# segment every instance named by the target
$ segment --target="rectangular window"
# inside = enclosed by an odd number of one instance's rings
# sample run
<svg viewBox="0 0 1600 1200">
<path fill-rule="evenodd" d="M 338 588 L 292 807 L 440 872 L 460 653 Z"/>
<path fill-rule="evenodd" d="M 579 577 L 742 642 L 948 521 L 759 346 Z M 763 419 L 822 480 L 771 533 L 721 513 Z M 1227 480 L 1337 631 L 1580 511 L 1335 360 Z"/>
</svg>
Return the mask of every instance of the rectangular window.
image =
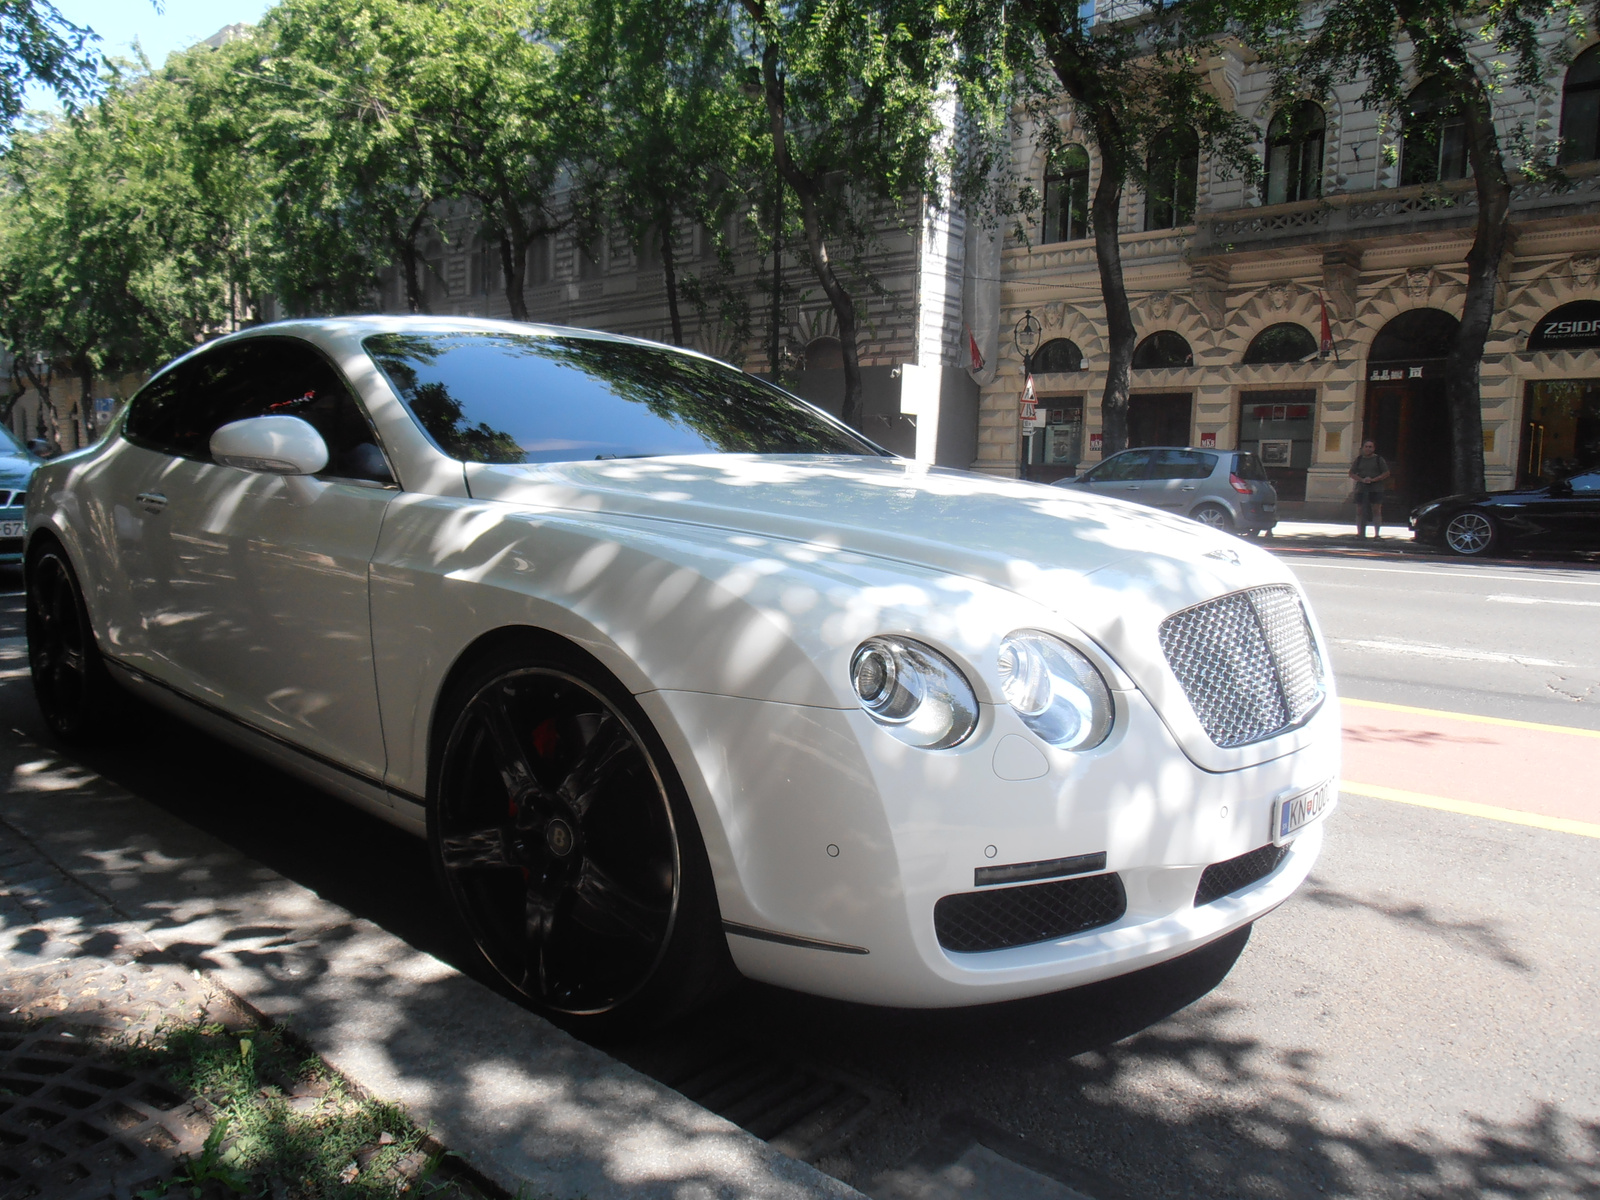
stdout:
<svg viewBox="0 0 1600 1200">
<path fill-rule="evenodd" d="M 529 287 L 549 284 L 551 277 L 551 265 L 553 253 L 552 238 L 548 235 L 541 235 L 531 239 L 528 249 L 525 283 Z"/>
<path fill-rule="evenodd" d="M 603 237 L 597 236 L 588 243 L 579 243 L 576 248 L 577 266 L 577 278 L 582 281 L 601 279 L 605 272 L 604 262 L 605 248 Z"/>
<path fill-rule="evenodd" d="M 1581 468 L 1600 466 L 1600 379 L 1574 379 L 1530 382 L 1525 386 L 1523 435 L 1518 464 L 1518 485 L 1527 487 L 1562 478 Z"/>
<path fill-rule="evenodd" d="M 1259 464 L 1276 489 L 1281 500 L 1290 501 L 1304 500 L 1307 474 L 1312 461 L 1314 445 L 1316 392 L 1312 390 L 1249 392 L 1242 396 L 1237 445 L 1243 456 Z"/>
</svg>

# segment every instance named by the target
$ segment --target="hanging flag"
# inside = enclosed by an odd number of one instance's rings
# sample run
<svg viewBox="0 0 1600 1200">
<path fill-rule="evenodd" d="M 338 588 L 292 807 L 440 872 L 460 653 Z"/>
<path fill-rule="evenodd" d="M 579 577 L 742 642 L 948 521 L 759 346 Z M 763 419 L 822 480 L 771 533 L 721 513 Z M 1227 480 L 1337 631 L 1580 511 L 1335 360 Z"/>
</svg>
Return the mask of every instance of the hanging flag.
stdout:
<svg viewBox="0 0 1600 1200">
<path fill-rule="evenodd" d="M 1324 297 L 1319 292 L 1320 317 L 1319 358 L 1325 359 L 1331 352 L 1338 361 L 1328 314 Z"/>
<path fill-rule="evenodd" d="M 969 362 L 968 369 L 973 372 L 978 372 L 983 370 L 986 364 L 983 356 L 970 327 L 964 327 L 968 340 Z"/>
</svg>

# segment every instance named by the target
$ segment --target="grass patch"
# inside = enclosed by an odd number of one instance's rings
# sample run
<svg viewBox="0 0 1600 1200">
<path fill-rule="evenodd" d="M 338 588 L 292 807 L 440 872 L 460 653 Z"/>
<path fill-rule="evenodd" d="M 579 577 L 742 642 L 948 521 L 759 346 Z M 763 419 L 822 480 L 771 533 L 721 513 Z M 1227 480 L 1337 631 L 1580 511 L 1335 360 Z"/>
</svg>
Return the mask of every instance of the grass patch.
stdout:
<svg viewBox="0 0 1600 1200">
<path fill-rule="evenodd" d="M 231 1030 L 220 1024 L 189 1024 L 162 1029 L 156 1037 L 122 1051 L 130 1066 L 157 1069 L 176 1085 L 197 1097 L 214 1125 L 202 1151 L 181 1159 L 174 1177 L 140 1193 L 141 1200 L 228 1200 L 240 1196 L 293 1200 L 390 1200 L 420 1196 L 481 1200 L 485 1195 L 458 1172 L 399 1108 L 358 1096 L 340 1076 L 277 1029 Z"/>
</svg>

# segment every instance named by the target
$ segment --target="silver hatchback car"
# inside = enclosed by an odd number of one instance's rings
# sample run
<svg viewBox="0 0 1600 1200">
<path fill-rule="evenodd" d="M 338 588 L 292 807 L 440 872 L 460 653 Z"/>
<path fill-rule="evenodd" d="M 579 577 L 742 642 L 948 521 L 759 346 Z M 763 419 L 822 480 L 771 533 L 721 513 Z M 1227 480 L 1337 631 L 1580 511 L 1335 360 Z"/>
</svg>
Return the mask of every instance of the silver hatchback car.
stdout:
<svg viewBox="0 0 1600 1200">
<path fill-rule="evenodd" d="M 1270 533 L 1277 521 L 1277 494 L 1263 466 L 1255 453 L 1178 447 L 1145 447 L 1119 452 L 1075 479 L 1059 481 L 1056 486 L 1081 488 L 1185 515 L 1201 523 L 1251 536 Z"/>
</svg>

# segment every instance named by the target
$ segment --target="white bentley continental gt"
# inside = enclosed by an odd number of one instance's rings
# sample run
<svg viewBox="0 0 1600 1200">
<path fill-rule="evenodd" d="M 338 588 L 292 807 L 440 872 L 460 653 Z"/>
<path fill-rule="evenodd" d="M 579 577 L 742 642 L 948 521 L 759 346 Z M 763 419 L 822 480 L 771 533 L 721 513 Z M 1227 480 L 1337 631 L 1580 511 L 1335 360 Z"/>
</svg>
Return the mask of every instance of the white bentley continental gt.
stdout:
<svg viewBox="0 0 1600 1200">
<path fill-rule="evenodd" d="M 1069 988 L 1166 961 L 1249 924 L 1286 900 L 1312 869 L 1336 795 L 1340 720 L 1316 624 L 1295 578 L 1273 557 L 1219 531 L 1113 499 L 923 466 L 891 456 L 823 412 L 700 354 L 594 332 L 479 320 L 375 317 L 283 322 L 215 340 L 158 372 L 96 445 L 43 466 L 27 496 L 27 627 L 34 688 L 50 727 L 65 740 L 96 735 L 121 689 L 145 698 L 428 840 L 444 896 L 490 967 L 534 1007 L 595 1026 L 665 1019 L 738 973 L 815 994 L 885 1005 L 962 1006 Z"/>
</svg>

